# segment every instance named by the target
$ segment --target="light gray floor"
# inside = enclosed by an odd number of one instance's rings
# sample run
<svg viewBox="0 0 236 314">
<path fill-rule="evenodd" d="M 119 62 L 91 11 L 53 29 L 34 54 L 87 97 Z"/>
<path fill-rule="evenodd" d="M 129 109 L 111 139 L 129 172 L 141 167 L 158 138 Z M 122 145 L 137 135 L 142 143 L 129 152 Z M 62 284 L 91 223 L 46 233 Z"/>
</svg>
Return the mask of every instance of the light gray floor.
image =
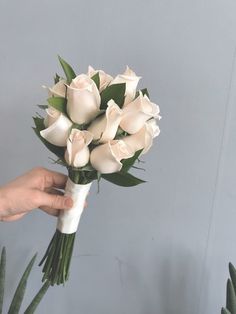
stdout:
<svg viewBox="0 0 236 314">
<path fill-rule="evenodd" d="M 225 285 L 228 274 L 227 265 L 230 260 L 236 264 L 236 106 L 236 69 L 235 58 L 236 36 L 236 2 L 231 0 L 200 1 L 186 0 L 145 1 L 106 0 L 96 1 L 8 1 L 0 0 L 0 120 L 1 184 L 37 165 L 60 170 L 49 163 L 50 154 L 36 138 L 31 129 L 32 117 L 37 109 L 36 104 L 43 102 L 46 96 L 40 85 L 49 84 L 54 73 L 60 71 L 56 55 L 60 55 L 73 64 L 77 71 L 85 72 L 89 64 L 114 74 L 122 72 L 127 63 L 143 78 L 140 86 L 149 88 L 152 100 L 160 104 L 162 114 L 161 135 L 146 158 L 146 172 L 139 174 L 148 180 L 147 184 L 131 189 L 123 189 L 105 183 L 101 184 L 101 193 L 97 196 L 95 184 L 89 197 L 89 205 L 82 218 L 76 244 L 70 280 L 66 287 L 51 289 L 36 313 L 87 314 L 199 314 L 219 313 L 225 301 Z M 41 258 L 54 230 L 55 220 L 36 210 L 23 220 L 10 224 L 0 223 L 0 246 L 7 245 L 8 263 L 6 301 L 9 302 L 19 275 L 34 252 L 38 251 Z M 28 303 L 40 285 L 41 271 L 35 266 L 29 284 L 29 290 L 24 305 Z"/>
</svg>

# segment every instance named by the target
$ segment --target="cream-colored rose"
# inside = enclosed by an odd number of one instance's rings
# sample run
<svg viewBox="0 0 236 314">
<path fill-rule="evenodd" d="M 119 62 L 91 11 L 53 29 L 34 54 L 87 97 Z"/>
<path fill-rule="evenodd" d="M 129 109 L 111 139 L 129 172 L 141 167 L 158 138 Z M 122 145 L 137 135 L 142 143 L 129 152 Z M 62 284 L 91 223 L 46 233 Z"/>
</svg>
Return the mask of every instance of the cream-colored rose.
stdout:
<svg viewBox="0 0 236 314">
<path fill-rule="evenodd" d="M 134 71 L 132 71 L 127 65 L 125 72 L 122 74 L 117 75 L 114 80 L 109 85 L 121 83 L 126 83 L 125 100 L 124 104 L 126 104 L 130 102 L 135 98 L 136 90 L 138 83 L 141 78 L 142 77 L 137 76 Z"/>
<path fill-rule="evenodd" d="M 89 130 L 94 136 L 94 140 L 98 140 L 99 143 L 104 143 L 110 140 L 114 139 L 121 120 L 122 111 L 118 105 L 113 101 L 115 100 L 110 100 L 107 105 L 106 113 L 102 115 L 95 119 L 92 123 L 88 128 L 88 132 Z"/>
<path fill-rule="evenodd" d="M 90 161 L 93 167 L 98 171 L 105 174 L 108 173 L 112 173 L 117 172 L 121 170 L 122 166 L 121 160 L 129 158 L 133 156 L 133 152 L 131 148 L 122 140 L 112 140 L 107 143 L 100 145 L 93 149 L 90 155 Z"/>
<path fill-rule="evenodd" d="M 108 85 L 113 79 L 114 78 L 110 75 L 106 73 L 102 70 L 96 70 L 91 66 L 89 66 L 88 69 L 88 74 L 86 74 L 90 77 L 94 76 L 98 71 L 99 74 L 100 84 L 99 88 L 100 92 L 105 89 Z"/>
<path fill-rule="evenodd" d="M 145 122 L 151 118 L 155 118 L 160 119 L 159 112 L 160 114 L 159 106 L 151 102 L 147 96 L 143 96 L 141 92 L 140 92 L 139 96 L 133 101 L 124 106 L 123 109 L 122 117 L 120 125 L 122 129 L 130 134 L 134 134 L 136 133 L 144 126 Z"/>
<path fill-rule="evenodd" d="M 44 130 L 40 131 L 40 135 L 44 138 L 49 142 L 54 145 L 62 147 L 65 146 L 68 138 L 70 129 L 72 125 L 72 123 L 64 114 L 57 110 L 52 107 L 49 106 L 46 110 L 47 115 L 45 119 L 44 120 L 44 124 L 46 128 Z"/>
<path fill-rule="evenodd" d="M 60 81 L 53 86 L 48 88 L 49 94 L 50 97 L 54 96 L 58 97 L 62 97 L 65 98 L 66 96 L 66 80 L 62 79 Z"/>
<path fill-rule="evenodd" d="M 48 93 L 49 97 L 53 97 L 53 96 L 57 97 L 61 97 L 65 98 L 66 96 L 66 80 L 62 79 L 57 83 L 51 87 L 48 87 L 44 85 L 42 86 L 43 88 L 48 90 Z"/>
<path fill-rule="evenodd" d="M 129 147 L 133 154 L 137 151 L 143 149 L 142 154 L 144 154 L 149 150 L 153 143 L 153 138 L 159 135 L 160 131 L 155 119 L 150 119 L 152 120 L 147 121 L 144 125 L 137 133 L 127 136 L 122 139 Z"/>
<path fill-rule="evenodd" d="M 88 163 L 89 159 L 89 155 L 90 155 L 88 146 L 91 142 L 93 138 L 93 136 L 90 132 L 86 131 L 82 131 L 77 129 L 72 129 L 69 137 L 67 141 L 67 148 L 65 154 L 65 159 L 68 164 L 74 167 L 79 167 L 79 168 L 84 166 Z"/>
<path fill-rule="evenodd" d="M 72 80 L 70 86 L 67 86 L 67 110 L 68 114 L 72 121 L 79 124 L 87 123 L 91 121 L 97 114 L 99 112 L 100 102 L 101 101 L 99 92 L 95 83 L 91 78 L 84 74 L 81 74 Z"/>
</svg>

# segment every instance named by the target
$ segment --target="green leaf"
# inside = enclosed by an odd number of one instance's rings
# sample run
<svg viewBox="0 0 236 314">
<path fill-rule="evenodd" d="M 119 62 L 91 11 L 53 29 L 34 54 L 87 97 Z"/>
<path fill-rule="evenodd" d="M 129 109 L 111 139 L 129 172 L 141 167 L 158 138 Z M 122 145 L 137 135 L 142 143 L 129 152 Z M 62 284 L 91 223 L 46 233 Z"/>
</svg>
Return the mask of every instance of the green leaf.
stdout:
<svg viewBox="0 0 236 314">
<path fill-rule="evenodd" d="M 50 97 L 52 98 L 48 98 L 47 100 L 50 106 L 51 106 L 61 112 L 65 114 L 67 114 L 66 108 L 67 100 L 65 98 L 59 97 Z"/>
<path fill-rule="evenodd" d="M 37 105 L 40 109 L 44 109 L 44 110 L 48 108 L 48 105 Z"/>
<path fill-rule="evenodd" d="M 230 314 L 232 313 L 227 310 L 228 309 L 223 308 L 221 310 L 221 314 Z"/>
<path fill-rule="evenodd" d="M 72 80 L 73 79 L 77 76 L 76 75 L 74 71 L 70 65 L 64 60 L 59 56 L 58 57 L 58 58 L 63 69 L 67 79 L 67 83 L 70 84 Z"/>
<path fill-rule="evenodd" d="M 12 301 L 9 309 L 8 314 L 15 314 L 19 313 L 20 308 L 22 303 L 25 292 L 26 287 L 28 278 L 34 263 L 37 255 L 36 253 L 33 258 L 31 260 L 26 268 L 25 272 L 24 272 L 22 277 L 18 285 L 16 290 Z"/>
<path fill-rule="evenodd" d="M 150 98 L 149 93 L 147 89 L 148 88 L 145 88 L 140 90 L 142 92 L 143 96 L 147 95 L 148 97 L 149 98 Z M 136 99 L 139 95 L 139 91 L 137 91 L 135 97 Z"/>
<path fill-rule="evenodd" d="M 40 133 L 41 130 L 45 129 L 44 123 L 44 119 L 37 117 L 33 117 L 34 122 L 35 124 L 35 128 L 33 128 L 34 131 L 39 138 L 46 147 L 53 153 L 58 157 L 63 160 L 64 160 L 64 153 L 65 151 L 63 147 L 59 147 L 54 145 L 50 143 L 41 136 Z"/>
<path fill-rule="evenodd" d="M 134 176 L 127 172 L 115 172 L 117 173 L 103 174 L 101 175 L 104 179 L 112 183 L 120 186 L 127 187 L 135 186 L 142 183 L 146 182 Z"/>
<path fill-rule="evenodd" d="M 54 83 L 57 84 L 60 80 L 60 76 L 56 73 L 54 79 Z"/>
<path fill-rule="evenodd" d="M 40 302 L 50 286 L 50 283 L 47 281 L 46 281 L 34 298 L 30 304 L 25 311 L 24 314 L 33 314 L 35 311 Z"/>
<path fill-rule="evenodd" d="M 98 91 L 100 88 L 100 76 L 98 71 L 97 73 L 92 76 L 91 78 L 95 83 L 97 87 Z"/>
<path fill-rule="evenodd" d="M 229 263 L 229 271 L 232 282 L 234 289 L 235 295 L 236 293 L 236 270 L 232 263 Z"/>
<path fill-rule="evenodd" d="M 232 314 L 236 314 L 236 296 L 234 290 L 233 285 L 230 279 L 228 279 L 227 284 L 227 290 L 226 303 L 226 307 L 231 313 Z"/>
<path fill-rule="evenodd" d="M 4 295 L 5 280 L 6 264 L 6 250 L 4 246 L 1 253 L 0 270 L 0 314 L 2 314 L 3 301 Z"/>
<path fill-rule="evenodd" d="M 143 149 L 142 149 L 138 151 L 130 158 L 122 160 L 122 164 L 123 164 L 121 171 L 122 169 L 122 172 L 128 172 L 130 168 L 134 165 L 135 161 L 137 160 L 141 153 Z"/>
<path fill-rule="evenodd" d="M 101 104 L 100 109 L 106 109 L 107 105 L 107 102 L 112 99 L 113 99 L 118 106 L 121 107 L 123 106 L 125 97 L 126 84 L 124 83 L 120 83 L 118 84 L 114 84 L 110 85 L 104 89 L 101 93 Z"/>
<path fill-rule="evenodd" d="M 88 164 L 80 168 L 76 168 L 79 170 L 82 171 L 92 171 L 96 170 L 93 168 L 91 164 Z"/>
</svg>

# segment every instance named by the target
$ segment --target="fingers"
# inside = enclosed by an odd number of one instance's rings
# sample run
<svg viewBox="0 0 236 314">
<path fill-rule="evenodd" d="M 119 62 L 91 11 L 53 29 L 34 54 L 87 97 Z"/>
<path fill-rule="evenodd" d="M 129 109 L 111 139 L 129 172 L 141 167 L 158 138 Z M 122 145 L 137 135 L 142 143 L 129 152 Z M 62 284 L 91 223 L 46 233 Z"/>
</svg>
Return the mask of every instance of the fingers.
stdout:
<svg viewBox="0 0 236 314">
<path fill-rule="evenodd" d="M 44 188 L 48 188 L 53 187 L 64 189 L 68 178 L 67 176 L 61 173 L 53 171 L 48 171 L 50 170 L 45 169 L 44 186 Z"/>
<path fill-rule="evenodd" d="M 58 195 L 56 194 L 63 195 L 65 194 L 60 190 L 53 188 L 46 188 L 45 191 L 46 192 L 48 193 Z"/>
<path fill-rule="evenodd" d="M 51 208 L 46 206 L 41 206 L 40 209 L 46 213 L 50 215 L 58 217 L 57 216 L 59 215 L 60 211 L 61 210 Z"/>
<path fill-rule="evenodd" d="M 22 218 L 25 214 L 26 213 L 21 213 L 23 214 L 18 214 L 10 216 L 0 217 L 0 221 L 5 222 L 9 222 L 17 220 Z"/>
<path fill-rule="evenodd" d="M 70 197 L 57 194 L 51 194 L 41 191 L 35 191 L 35 198 L 36 206 L 39 207 L 48 207 L 53 209 L 62 210 L 70 209 L 73 205 L 73 201 Z"/>
</svg>

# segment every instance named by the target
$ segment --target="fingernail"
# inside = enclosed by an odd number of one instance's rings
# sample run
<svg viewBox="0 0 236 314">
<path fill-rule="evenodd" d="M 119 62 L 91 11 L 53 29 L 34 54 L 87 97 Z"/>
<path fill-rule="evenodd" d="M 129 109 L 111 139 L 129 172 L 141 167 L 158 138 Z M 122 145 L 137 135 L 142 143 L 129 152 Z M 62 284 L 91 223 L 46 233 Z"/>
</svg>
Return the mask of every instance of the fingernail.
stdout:
<svg viewBox="0 0 236 314">
<path fill-rule="evenodd" d="M 65 205 L 67 208 L 71 208 L 73 205 L 73 200 L 71 198 L 67 198 L 65 201 Z"/>
</svg>

